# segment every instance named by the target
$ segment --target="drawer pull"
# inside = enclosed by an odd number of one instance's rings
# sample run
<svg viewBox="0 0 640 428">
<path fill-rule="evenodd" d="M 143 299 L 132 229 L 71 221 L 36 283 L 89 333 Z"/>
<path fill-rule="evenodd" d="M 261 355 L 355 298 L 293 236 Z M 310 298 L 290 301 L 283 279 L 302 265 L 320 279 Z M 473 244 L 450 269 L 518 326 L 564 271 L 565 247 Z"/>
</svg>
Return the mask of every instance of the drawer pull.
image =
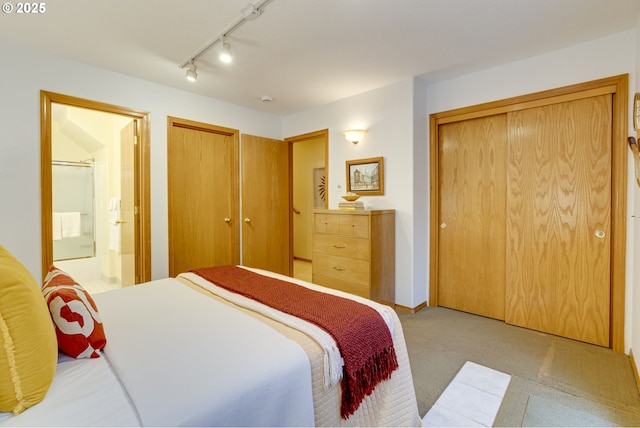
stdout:
<svg viewBox="0 0 640 428">
<path fill-rule="evenodd" d="M 342 249 L 346 248 L 346 245 L 342 244 L 334 244 L 333 247 L 335 248 Z"/>
<path fill-rule="evenodd" d="M 333 269 L 340 271 L 344 271 L 345 269 L 344 267 L 340 267 L 334 266 Z"/>
</svg>

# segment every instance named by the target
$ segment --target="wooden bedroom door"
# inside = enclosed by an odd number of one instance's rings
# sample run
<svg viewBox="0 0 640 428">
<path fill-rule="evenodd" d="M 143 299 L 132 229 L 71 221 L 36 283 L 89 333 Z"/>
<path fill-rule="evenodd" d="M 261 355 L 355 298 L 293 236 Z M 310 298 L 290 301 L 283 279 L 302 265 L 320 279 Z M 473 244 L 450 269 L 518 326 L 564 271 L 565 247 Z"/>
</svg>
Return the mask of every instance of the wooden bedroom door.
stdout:
<svg viewBox="0 0 640 428">
<path fill-rule="evenodd" d="M 508 113 L 510 146 L 508 163 L 507 220 L 507 301 L 506 322 L 603 346 L 609 346 L 610 303 L 611 285 L 610 281 L 611 171 L 612 94 L 603 95 Z"/>
<path fill-rule="evenodd" d="M 291 215 L 290 206 L 289 144 L 284 141 L 243 134 L 242 141 L 242 265 L 263 269 L 291 276 L 292 260 L 290 255 L 292 245 L 290 230 Z"/>
<path fill-rule="evenodd" d="M 440 210 L 438 286 L 439 305 L 498 319 L 504 320 L 505 272 L 505 195 L 507 139 L 506 114 L 446 124 L 439 127 L 441 147 L 440 158 Z"/>
<path fill-rule="evenodd" d="M 214 265 L 239 264 L 238 153 L 238 131 L 207 124 L 169 117 L 168 162 L 169 275 L 174 276 L 193 268 Z"/>
</svg>

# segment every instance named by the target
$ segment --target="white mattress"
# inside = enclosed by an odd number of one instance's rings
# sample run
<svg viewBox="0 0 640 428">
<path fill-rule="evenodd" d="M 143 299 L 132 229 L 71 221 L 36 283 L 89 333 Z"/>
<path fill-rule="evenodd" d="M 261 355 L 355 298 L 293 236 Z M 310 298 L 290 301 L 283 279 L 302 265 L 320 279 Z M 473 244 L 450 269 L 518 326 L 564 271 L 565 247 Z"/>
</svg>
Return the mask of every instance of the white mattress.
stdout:
<svg viewBox="0 0 640 428">
<path fill-rule="evenodd" d="M 108 362 L 104 357 L 91 359 L 74 359 L 61 354 L 53 382 L 44 400 L 17 416 L 10 413 L 0 413 L 0 426 L 121 426 L 139 426 L 140 422 L 129 400 L 118 379 L 113 372 Z"/>
</svg>

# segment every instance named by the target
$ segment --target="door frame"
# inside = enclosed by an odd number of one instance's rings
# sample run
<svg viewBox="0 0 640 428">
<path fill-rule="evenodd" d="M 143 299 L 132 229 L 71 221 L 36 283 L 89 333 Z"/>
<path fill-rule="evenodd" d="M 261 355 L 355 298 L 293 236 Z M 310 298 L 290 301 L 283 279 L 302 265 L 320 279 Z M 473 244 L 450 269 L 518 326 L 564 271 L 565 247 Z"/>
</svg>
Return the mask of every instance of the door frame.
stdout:
<svg viewBox="0 0 640 428">
<path fill-rule="evenodd" d="M 283 140 L 288 143 L 289 147 L 289 210 L 290 262 L 289 260 L 290 270 L 293 276 L 294 253 L 293 248 L 294 244 L 293 215 L 294 210 L 293 197 L 293 165 L 294 161 L 293 156 L 293 144 L 300 143 L 313 139 L 323 138 L 325 148 L 324 152 L 325 170 L 325 189 L 326 195 L 323 208 L 328 209 L 329 191 L 329 162 L 328 164 L 329 154 L 328 152 L 329 148 L 328 142 L 329 130 L 326 129 L 316 131 L 286 138 Z"/>
<path fill-rule="evenodd" d="M 150 116 L 148 112 L 41 90 L 40 95 L 41 163 L 41 221 L 42 253 L 42 277 L 44 278 L 53 262 L 52 207 L 52 142 L 51 138 L 52 114 L 51 107 L 52 103 L 93 110 L 129 117 L 137 122 L 139 139 L 135 145 L 135 198 L 138 211 L 138 220 L 135 235 L 135 271 L 136 283 L 151 281 L 151 244 L 150 221 Z"/>
<path fill-rule="evenodd" d="M 610 338 L 609 347 L 615 352 L 624 353 L 625 274 L 626 266 L 626 205 L 627 173 L 626 142 L 628 130 L 628 73 L 615 76 L 496 101 L 432 114 L 430 118 L 430 258 L 429 305 L 438 306 L 439 219 L 440 205 L 440 156 L 439 125 L 477 118 L 606 94 L 612 94 L 612 121 L 611 174 L 611 279 Z"/>
</svg>

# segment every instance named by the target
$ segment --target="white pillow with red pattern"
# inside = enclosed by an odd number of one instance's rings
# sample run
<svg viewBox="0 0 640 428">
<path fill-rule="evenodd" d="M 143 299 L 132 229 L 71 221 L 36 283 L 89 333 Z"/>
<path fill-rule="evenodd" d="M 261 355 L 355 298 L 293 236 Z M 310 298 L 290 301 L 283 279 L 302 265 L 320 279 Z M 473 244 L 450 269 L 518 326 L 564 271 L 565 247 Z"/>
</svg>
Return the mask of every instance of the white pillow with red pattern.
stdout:
<svg viewBox="0 0 640 428">
<path fill-rule="evenodd" d="M 52 265 L 43 283 L 42 292 L 54 323 L 59 349 L 69 356 L 76 358 L 96 358 L 100 356 L 99 352 L 106 344 L 106 338 L 101 320 L 95 303 L 88 292 L 63 271 Z"/>
</svg>

